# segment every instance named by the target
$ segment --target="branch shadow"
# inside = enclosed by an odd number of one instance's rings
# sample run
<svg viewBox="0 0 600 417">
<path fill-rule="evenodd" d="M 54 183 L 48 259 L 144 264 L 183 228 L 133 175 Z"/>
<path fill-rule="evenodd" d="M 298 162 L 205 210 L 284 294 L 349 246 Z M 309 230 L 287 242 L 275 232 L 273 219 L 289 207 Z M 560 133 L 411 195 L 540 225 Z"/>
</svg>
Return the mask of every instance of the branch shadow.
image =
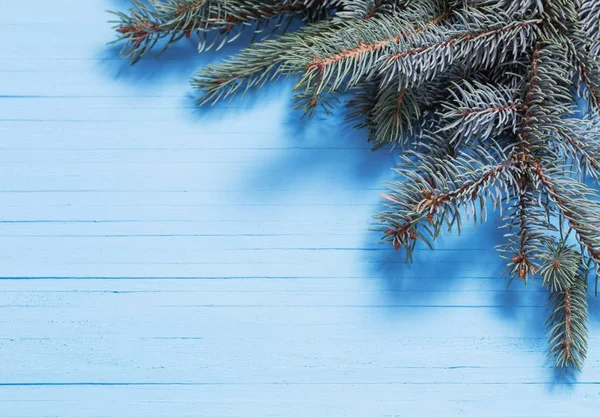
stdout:
<svg viewBox="0 0 600 417">
<path fill-rule="evenodd" d="M 97 61 L 99 62 L 101 71 L 113 79 L 135 87 L 148 88 L 156 87 L 157 83 L 172 82 L 181 83 L 183 77 L 187 81 L 194 71 L 240 49 L 238 44 L 228 44 L 218 51 L 213 50 L 198 52 L 197 43 L 192 39 L 182 39 L 181 41 L 165 50 L 162 54 L 158 55 L 161 49 L 158 44 L 154 51 L 145 56 L 132 66 L 129 61 L 121 56 L 122 44 L 109 44 L 99 52 Z"/>
<path fill-rule="evenodd" d="M 382 178 L 394 164 L 396 154 L 385 150 L 373 152 L 366 140 L 366 131 L 355 129 L 354 124 L 344 119 L 345 108 L 341 105 L 332 110 L 332 114 L 326 114 L 320 110 L 314 118 L 305 117 L 301 110 L 293 110 L 293 93 L 294 77 L 269 83 L 257 91 L 253 89 L 242 96 L 236 94 L 226 101 L 213 106 L 194 107 L 196 97 L 190 93 L 185 98 L 185 108 L 193 108 L 188 116 L 195 122 L 244 119 L 249 112 L 258 109 L 267 113 L 264 117 L 274 120 L 275 131 L 267 133 L 278 138 L 269 149 L 278 156 L 255 161 L 253 170 L 246 175 L 239 188 L 254 190 L 254 194 L 269 194 L 269 200 L 273 202 L 284 201 L 287 195 L 302 189 L 363 190 L 381 191 Z M 250 142 L 247 149 L 267 149 L 261 146 L 254 148 Z M 272 190 L 277 190 L 277 195 L 272 194 Z"/>
<path fill-rule="evenodd" d="M 463 232 L 469 236 L 458 236 L 454 233 L 443 233 L 436 239 L 433 250 L 418 244 L 413 254 L 412 261 L 407 261 L 403 251 L 394 251 L 391 246 L 386 244 L 385 249 L 373 254 L 369 258 L 372 274 L 381 280 L 381 286 L 391 301 L 400 301 L 411 292 L 418 292 L 424 295 L 417 296 L 424 300 L 428 297 L 432 298 L 444 296 L 440 292 L 450 290 L 461 285 L 461 280 L 468 279 L 479 279 L 494 282 L 493 286 L 502 287 L 506 284 L 496 278 L 502 271 L 503 265 L 497 261 L 496 252 L 485 249 L 495 243 L 483 243 L 487 240 L 499 241 L 501 234 L 496 228 L 490 226 L 491 221 L 477 225 L 477 230 L 472 232 L 466 224 Z M 364 240 L 380 239 L 382 235 L 380 231 L 371 231 Z M 507 304 L 506 308 L 517 302 L 518 295 L 513 295 L 513 301 Z M 377 211 L 386 210 L 382 203 Z"/>
<path fill-rule="evenodd" d="M 269 186 L 279 184 L 288 189 L 294 186 L 311 187 L 320 187 L 324 183 L 329 183 L 327 187 L 337 190 L 373 190 L 378 193 L 381 188 L 381 178 L 393 164 L 394 155 L 384 151 L 372 153 L 366 139 L 365 131 L 357 130 L 343 119 L 343 109 L 338 108 L 329 116 L 320 114 L 309 120 L 299 111 L 289 111 L 283 123 L 279 141 L 281 148 L 289 150 L 282 154 L 282 157 L 259 165 L 255 173 L 248 178 L 248 187 L 255 187 L 267 178 Z M 290 97 L 287 105 L 292 106 Z"/>
<path fill-rule="evenodd" d="M 488 221 L 478 226 L 476 231 L 466 236 L 445 233 L 436 240 L 432 250 L 423 245 L 414 252 L 414 263 L 406 263 L 404 254 L 393 250 L 390 245 L 386 245 L 387 249 L 368 253 L 366 257 L 372 275 L 379 280 L 383 297 L 391 307 L 384 310 L 384 314 L 393 319 L 411 313 L 411 309 L 397 309 L 393 307 L 409 304 L 454 307 L 458 304 L 474 309 L 481 303 L 496 310 L 499 321 L 509 322 L 511 326 L 516 326 L 523 342 L 522 349 L 539 353 L 539 370 L 548 379 L 548 391 L 571 391 L 575 389 L 579 376 L 578 372 L 566 372 L 561 369 L 555 369 L 552 360 L 546 360 L 548 335 L 544 324 L 548 315 L 548 291 L 542 287 L 539 278 L 525 285 L 522 281 L 515 280 L 508 286 L 508 277 L 502 276 L 506 263 L 493 248 L 505 242 L 503 229 L 499 229 L 491 208 Z M 591 295 L 589 299 L 590 322 L 600 318 L 598 311 L 600 301 Z M 455 300 L 453 294 L 475 291 L 481 294 L 464 302 Z M 381 232 L 370 232 L 364 237 L 365 242 L 381 238 Z M 486 337 L 485 329 L 481 329 L 481 338 Z M 469 228 L 465 225 L 464 232 Z M 383 204 L 379 210 L 384 210 Z"/>
</svg>

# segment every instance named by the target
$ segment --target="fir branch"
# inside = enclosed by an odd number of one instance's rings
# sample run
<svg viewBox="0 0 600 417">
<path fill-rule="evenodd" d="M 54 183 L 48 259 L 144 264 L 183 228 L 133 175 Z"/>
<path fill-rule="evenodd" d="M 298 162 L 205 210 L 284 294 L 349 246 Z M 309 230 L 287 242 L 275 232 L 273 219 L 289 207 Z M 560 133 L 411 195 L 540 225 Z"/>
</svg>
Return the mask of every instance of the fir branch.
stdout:
<svg viewBox="0 0 600 417">
<path fill-rule="evenodd" d="M 565 47 L 569 59 L 573 64 L 571 72 L 576 74 L 575 83 L 579 86 L 578 93 L 583 93 L 596 111 L 600 112 L 600 67 L 599 56 L 600 39 L 589 35 L 586 30 L 587 23 L 582 15 L 582 10 L 592 10 L 581 4 L 582 9 L 578 9 L 580 1 L 552 1 L 544 0 L 542 16 L 545 22 L 544 28 L 550 38 L 560 39 L 560 43 Z M 596 54 L 590 54 L 590 50 L 595 50 Z"/>
<path fill-rule="evenodd" d="M 512 204 L 507 208 L 505 216 L 501 219 L 504 223 L 503 228 L 508 228 L 509 232 L 503 236 L 509 240 L 506 244 L 497 247 L 502 257 L 508 261 L 505 272 L 510 276 L 509 285 L 515 277 L 527 284 L 528 280 L 533 278 L 536 273 L 545 250 L 552 238 L 545 232 L 557 230 L 549 222 L 547 209 L 538 204 L 540 196 L 529 182 L 526 176 L 521 173 L 511 198 Z"/>
<path fill-rule="evenodd" d="M 531 237 L 528 225 L 527 206 L 528 202 L 524 193 L 519 194 L 518 208 L 519 234 L 518 245 L 519 251 L 512 260 L 513 264 L 515 264 L 516 274 L 520 280 L 525 280 L 527 276 L 535 273 L 535 266 L 532 261 L 533 256 L 528 249 Z"/>
<path fill-rule="evenodd" d="M 438 135 L 446 131 L 439 125 L 444 114 L 444 108 L 449 100 L 448 92 L 452 93 L 452 87 L 465 81 L 468 77 L 473 78 L 476 83 L 491 82 L 491 78 L 481 72 L 474 72 L 463 65 L 459 64 L 446 74 L 429 83 L 411 89 L 403 88 L 399 91 L 394 88 L 382 87 L 380 79 L 366 85 L 372 85 L 368 90 L 372 97 L 366 97 L 364 90 L 359 90 L 356 99 L 363 100 L 364 104 L 360 106 L 362 110 L 368 109 L 367 111 L 351 113 L 350 117 L 355 117 L 365 116 L 363 122 L 357 126 L 369 128 L 369 141 L 374 143 L 374 150 L 390 144 L 403 146 L 419 143 L 422 139 L 433 133 Z M 494 76 L 494 81 L 500 81 L 505 84 L 510 77 L 503 81 Z M 351 100 L 352 106 L 356 105 L 355 100 Z"/>
<path fill-rule="evenodd" d="M 540 159 L 551 152 L 548 145 L 550 141 L 556 142 L 557 138 L 566 136 L 562 119 L 572 111 L 571 100 L 566 73 L 566 64 L 560 58 L 563 50 L 555 45 L 537 41 L 531 53 L 531 60 L 527 77 L 525 84 L 521 109 L 521 118 L 520 141 L 523 158 L 528 159 L 528 165 L 533 157 Z M 555 158 L 555 154 L 549 157 Z"/>
<path fill-rule="evenodd" d="M 518 118 L 517 118 L 521 103 L 517 96 L 517 92 L 501 85 L 495 86 L 474 81 L 473 83 L 465 80 L 460 84 L 454 82 L 453 88 L 449 89 L 452 100 L 442 103 L 441 123 L 446 122 L 439 131 L 449 131 L 454 142 L 466 142 L 474 138 L 482 140 L 492 137 L 497 137 L 503 134 L 509 127 L 511 132 L 515 132 L 517 128 Z"/>
<path fill-rule="evenodd" d="M 444 12 L 432 19 L 424 23 L 419 27 L 415 29 L 411 32 L 411 28 L 407 28 L 405 32 L 398 33 L 389 38 L 378 40 L 368 44 L 360 41 L 357 47 L 350 49 L 343 49 L 339 53 L 324 57 L 314 57 L 306 67 L 307 72 L 318 72 L 323 78 L 328 67 L 338 64 L 343 61 L 353 61 L 360 62 L 365 55 L 372 54 L 382 50 L 403 39 L 410 35 L 416 35 L 423 32 L 429 27 L 438 24 L 448 16 L 448 11 Z M 320 81 L 326 83 L 326 80 Z M 369 30 L 367 27 L 365 30 Z"/>
<path fill-rule="evenodd" d="M 281 69 L 281 65 L 287 61 L 292 55 L 302 53 L 297 51 L 307 46 L 309 47 L 323 41 L 342 27 L 346 19 L 351 18 L 362 20 L 367 20 L 379 13 L 390 12 L 389 8 L 384 7 L 388 2 L 382 0 L 375 2 L 366 1 L 359 9 L 359 4 L 353 2 L 353 7 L 337 14 L 334 19 L 316 23 L 305 27 L 295 32 L 281 35 L 274 39 L 251 45 L 236 55 L 216 65 L 208 65 L 197 73 L 192 79 L 192 86 L 203 94 L 197 99 L 199 104 L 213 103 L 242 91 L 244 93 L 253 88 L 261 88 L 266 82 L 295 73 L 289 69 Z"/>
<path fill-rule="evenodd" d="M 419 125 L 417 121 L 421 120 L 426 105 L 431 99 L 425 89 L 415 90 L 410 90 L 402 88 L 399 92 L 392 89 L 377 89 L 378 92 L 375 98 L 373 107 L 370 109 L 366 123 L 371 130 L 368 140 L 374 144 L 374 150 L 391 143 L 394 145 L 398 144 L 404 145 L 408 142 L 409 138 L 414 138 L 419 129 Z"/>
<path fill-rule="evenodd" d="M 281 65 L 295 49 L 300 38 L 313 42 L 317 41 L 316 37 L 322 37 L 336 29 L 339 25 L 339 20 L 321 22 L 306 27 L 297 32 L 280 35 L 274 39 L 267 40 L 249 46 L 238 54 L 216 65 L 209 65 L 201 69 L 192 79 L 192 86 L 202 94 L 197 100 L 199 104 L 213 103 L 231 96 L 241 91 L 245 93 L 252 88 L 260 88 L 267 82 L 288 74 L 280 70 Z"/>
<path fill-rule="evenodd" d="M 580 181 L 586 182 L 589 175 L 597 181 L 600 177 L 600 117 L 593 117 L 589 120 L 583 120 L 571 118 L 563 119 L 563 126 L 560 132 L 557 136 L 558 141 L 557 146 L 564 157 L 565 161 L 570 161 L 573 166 L 573 170 Z"/>
<path fill-rule="evenodd" d="M 582 85 L 577 91 L 579 92 L 583 89 L 584 93 L 579 96 L 586 97 L 598 114 L 600 114 L 600 58 L 592 59 L 588 57 L 593 56 L 586 51 L 593 48 L 588 46 L 587 40 L 583 39 L 585 33 L 578 33 L 578 38 L 576 43 L 569 36 L 564 36 L 563 39 L 568 51 L 569 58 L 574 62 L 574 69 L 577 74 L 576 85 Z"/>
<path fill-rule="evenodd" d="M 304 73 L 294 89 L 299 106 L 304 108 L 305 113 L 313 114 L 320 97 L 325 93 L 335 93 L 348 78 L 348 87 L 357 86 L 361 81 L 369 79 L 378 60 L 388 47 L 401 40 L 423 32 L 430 27 L 440 23 L 448 17 L 448 11 L 441 0 L 431 1 L 420 0 L 414 2 L 408 7 L 390 16 L 378 15 L 371 19 L 346 24 L 330 36 L 327 43 L 310 44 L 296 52 L 285 64 L 286 70 L 291 73 Z"/>
<path fill-rule="evenodd" d="M 407 87 L 415 86 L 431 80 L 448 70 L 455 61 L 468 58 L 469 65 L 474 68 L 489 68 L 495 64 L 498 59 L 504 58 L 510 53 L 515 59 L 521 50 L 526 47 L 537 34 L 538 26 L 542 21 L 538 19 L 516 22 L 498 22 L 490 27 L 472 28 L 456 32 L 442 29 L 416 36 L 409 42 L 399 42 L 398 51 L 385 56 L 384 62 L 379 71 L 386 82 L 390 83 L 394 82 Z M 500 49 L 503 54 L 497 54 Z M 497 44 L 495 48 L 490 47 Z"/>
<path fill-rule="evenodd" d="M 133 6 L 129 14 L 113 12 L 120 20 L 116 22 L 115 30 L 121 35 L 115 42 L 125 41 L 121 54 L 130 59 L 133 64 L 153 49 L 160 40 L 167 40 L 161 52 L 185 37 L 189 38 L 192 34 L 197 33 L 202 35 L 212 31 L 218 35 L 213 42 L 222 45 L 226 42 L 235 39 L 242 31 L 234 32 L 235 26 L 242 29 L 253 26 L 255 32 L 262 32 L 272 18 L 282 18 L 278 26 L 285 25 L 291 16 L 320 13 L 337 4 L 335 0 L 326 0 L 306 2 L 301 0 L 278 1 L 274 0 L 258 3 L 247 0 L 167 0 L 150 0 L 148 5 L 144 0 L 132 0 Z M 201 42 L 200 50 L 205 44 Z"/>
<path fill-rule="evenodd" d="M 575 74 L 574 79 L 574 83 L 578 86 L 577 91 L 581 97 L 585 97 L 596 111 L 600 115 L 600 57 L 592 58 L 595 56 L 588 52 L 594 48 L 587 37 L 586 33 L 577 28 L 570 31 L 571 32 L 562 31 L 557 35 L 561 40 L 566 49 L 568 59 L 573 63 L 572 72 Z M 600 53 L 600 50 L 596 48 Z"/>
<path fill-rule="evenodd" d="M 595 57 L 600 57 L 600 3 L 596 0 L 585 0 L 581 2 L 581 6 L 579 10 L 579 18 L 581 22 L 583 30 L 586 36 L 590 41 L 590 56 Z"/>
<path fill-rule="evenodd" d="M 550 333 L 548 358 L 554 359 L 556 368 L 576 368 L 581 371 L 588 349 L 588 331 L 587 326 L 588 320 L 587 291 L 587 284 L 578 271 L 569 270 L 564 265 L 560 265 L 555 269 L 564 269 L 564 274 L 572 274 L 572 284 L 563 290 L 555 291 L 550 294 L 550 307 L 552 311 L 545 325 Z M 549 267 L 554 269 L 554 265 Z"/>
<path fill-rule="evenodd" d="M 476 223 L 478 208 L 481 212 L 481 220 L 485 218 L 486 202 L 490 198 L 497 207 L 502 199 L 504 185 L 497 184 L 514 184 L 517 161 L 498 150 L 493 153 L 480 150 L 474 155 L 463 153 L 454 159 L 442 161 L 436 158 L 436 152 L 440 152 L 439 143 L 431 145 L 436 151 L 426 156 L 408 152 L 402 158 L 402 165 L 396 171 L 406 180 L 401 183 L 394 182 L 390 184 L 390 192 L 381 196 L 389 201 L 392 211 L 385 212 L 377 216 L 385 231 L 385 239 L 393 242 L 395 249 L 406 248 L 408 260 L 417 239 L 431 247 L 431 242 L 417 227 L 424 218 L 427 223 L 422 225 L 426 234 L 435 240 L 444 222 L 450 230 L 455 226 L 461 231 L 461 208 L 467 209 L 467 214 L 471 214 Z"/>
<path fill-rule="evenodd" d="M 517 152 L 516 156 L 520 166 L 520 176 L 514 191 L 516 202 L 511 208 L 505 220 L 510 228 L 518 230 L 508 235 L 509 241 L 501 250 L 502 257 L 510 260 L 506 270 L 510 276 L 509 284 L 515 276 L 525 282 L 534 275 L 550 239 L 546 232 L 555 229 L 546 218 L 553 210 L 536 190 L 536 185 L 530 172 L 531 160 L 546 154 L 545 139 L 549 125 L 551 130 L 552 123 L 547 123 L 556 112 L 563 113 L 559 99 L 545 99 L 546 92 L 560 96 L 564 93 L 556 89 L 561 87 L 554 77 L 561 76 L 560 67 L 556 67 L 551 57 L 556 53 L 553 47 L 537 41 L 531 52 L 530 62 L 522 93 L 520 105 L 515 108 L 520 116 L 520 128 L 518 132 Z M 513 120 L 517 120 L 515 113 Z"/>
<path fill-rule="evenodd" d="M 351 18 L 365 21 L 370 19 L 379 14 L 392 14 L 406 9 L 410 1 L 386 0 L 341 0 L 342 5 L 341 9 L 337 14 L 337 16 L 345 18 Z"/>
<path fill-rule="evenodd" d="M 547 248 L 542 257 L 543 264 L 539 271 L 539 273 L 543 280 L 543 285 L 553 292 L 565 291 L 575 285 L 577 280 L 580 279 L 579 274 L 580 265 L 582 264 L 581 254 L 577 253 L 572 247 L 567 245 L 563 240 L 558 243 L 552 242 L 547 244 Z"/>
<path fill-rule="evenodd" d="M 570 178 L 565 177 L 560 169 L 546 169 L 538 162 L 532 162 L 532 169 L 536 183 L 540 185 L 548 194 L 550 199 L 558 208 L 563 216 L 567 219 L 569 226 L 575 230 L 578 240 L 588 252 L 590 257 L 596 265 L 600 265 L 600 204 L 592 199 L 597 194 L 583 184 Z"/>
</svg>

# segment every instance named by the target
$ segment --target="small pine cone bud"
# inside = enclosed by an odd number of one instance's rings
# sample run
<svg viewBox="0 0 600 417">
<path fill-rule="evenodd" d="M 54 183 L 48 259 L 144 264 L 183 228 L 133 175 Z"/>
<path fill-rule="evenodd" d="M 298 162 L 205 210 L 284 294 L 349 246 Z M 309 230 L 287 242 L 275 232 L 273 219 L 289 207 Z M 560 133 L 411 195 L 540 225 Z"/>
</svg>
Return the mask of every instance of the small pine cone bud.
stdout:
<svg viewBox="0 0 600 417">
<path fill-rule="evenodd" d="M 409 229 L 409 237 L 413 240 L 417 240 L 417 235 L 415 231 L 411 229 L 410 231 Z"/>
<path fill-rule="evenodd" d="M 431 195 L 432 197 L 432 192 L 430 190 L 424 189 L 423 189 L 422 193 L 425 198 L 430 199 Z"/>
<path fill-rule="evenodd" d="M 400 249 L 400 241 L 397 239 L 395 239 L 394 242 L 394 250 L 396 250 L 396 251 Z"/>
<path fill-rule="evenodd" d="M 434 217 L 432 213 L 429 213 L 426 217 L 427 222 L 430 224 L 433 222 L 433 217 Z"/>
<path fill-rule="evenodd" d="M 527 274 L 527 265 L 524 263 L 520 263 L 518 267 L 518 277 L 519 279 L 524 280 Z"/>
<path fill-rule="evenodd" d="M 559 269 L 561 265 L 559 261 L 558 260 L 554 260 L 552 264 L 552 268 L 556 270 L 557 269 Z"/>
<path fill-rule="evenodd" d="M 512 258 L 512 262 L 516 264 L 520 263 L 522 259 L 521 256 L 517 255 Z"/>
<path fill-rule="evenodd" d="M 395 235 L 396 233 L 397 232 L 393 229 L 389 229 L 385 231 L 385 234 L 389 236 L 391 235 Z"/>
</svg>

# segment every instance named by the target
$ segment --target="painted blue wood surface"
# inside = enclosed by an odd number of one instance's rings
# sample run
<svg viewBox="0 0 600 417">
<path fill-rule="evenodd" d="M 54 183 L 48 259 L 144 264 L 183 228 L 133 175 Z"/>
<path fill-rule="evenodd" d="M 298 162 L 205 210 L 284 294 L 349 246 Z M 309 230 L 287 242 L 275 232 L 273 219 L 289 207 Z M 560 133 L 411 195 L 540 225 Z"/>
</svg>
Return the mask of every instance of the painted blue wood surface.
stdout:
<svg viewBox="0 0 600 417">
<path fill-rule="evenodd" d="M 0 416 L 156 416 L 478 416 L 597 416 L 600 403 L 600 345 L 597 300 L 592 300 L 591 348 L 584 372 L 573 379 L 558 378 L 545 358 L 546 293 L 538 285 L 505 287 L 505 281 L 496 277 L 504 267 L 492 247 L 503 240 L 492 222 L 460 237 L 444 236 L 435 251 L 417 250 L 415 264 L 408 266 L 369 230 L 370 217 L 377 211 L 382 184 L 392 177 L 394 154 L 370 152 L 363 135 L 334 117 L 303 121 L 290 108 L 289 82 L 274 86 L 253 98 L 199 111 L 192 106 L 187 81 L 193 70 L 218 55 L 195 56 L 193 44 L 175 47 L 159 61 L 146 60 L 132 68 L 104 43 L 113 38 L 104 10 L 125 5 L 124 1 L 35 0 L 28 2 L 0 1 L 0 321 Z"/>
</svg>

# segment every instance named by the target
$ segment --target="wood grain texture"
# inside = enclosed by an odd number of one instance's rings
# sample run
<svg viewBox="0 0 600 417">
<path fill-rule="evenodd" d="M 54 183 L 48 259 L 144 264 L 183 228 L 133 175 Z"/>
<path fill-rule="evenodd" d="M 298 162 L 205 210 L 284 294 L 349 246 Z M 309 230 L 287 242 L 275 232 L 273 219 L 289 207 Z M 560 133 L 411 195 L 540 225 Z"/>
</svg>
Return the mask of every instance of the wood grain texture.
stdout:
<svg viewBox="0 0 600 417">
<path fill-rule="evenodd" d="M 4 417 L 178 416 L 475 416 L 597 416 L 600 399 L 599 300 L 591 299 L 591 348 L 584 372 L 570 380 L 556 375 L 545 358 L 546 292 L 538 285 L 505 287 L 505 280 L 496 278 L 504 267 L 492 247 L 503 239 L 493 222 L 456 236 L 442 236 L 435 252 L 419 248 L 413 265 L 404 265 L 402 257 L 378 243 L 379 235 L 369 230 L 385 180 L 391 179 L 395 153 L 370 153 L 362 132 L 353 131 L 343 120 L 320 116 L 308 122 L 290 109 L 289 82 L 268 88 L 258 96 L 198 111 L 193 107 L 187 80 L 194 69 L 217 58 L 217 54 L 195 55 L 193 44 L 177 46 L 158 61 L 145 60 L 130 68 L 106 42 L 114 38 L 103 10 L 128 5 L 125 1 L 34 0 L 29 2 L 0 1 L 0 291 L 0 415 Z"/>
</svg>

